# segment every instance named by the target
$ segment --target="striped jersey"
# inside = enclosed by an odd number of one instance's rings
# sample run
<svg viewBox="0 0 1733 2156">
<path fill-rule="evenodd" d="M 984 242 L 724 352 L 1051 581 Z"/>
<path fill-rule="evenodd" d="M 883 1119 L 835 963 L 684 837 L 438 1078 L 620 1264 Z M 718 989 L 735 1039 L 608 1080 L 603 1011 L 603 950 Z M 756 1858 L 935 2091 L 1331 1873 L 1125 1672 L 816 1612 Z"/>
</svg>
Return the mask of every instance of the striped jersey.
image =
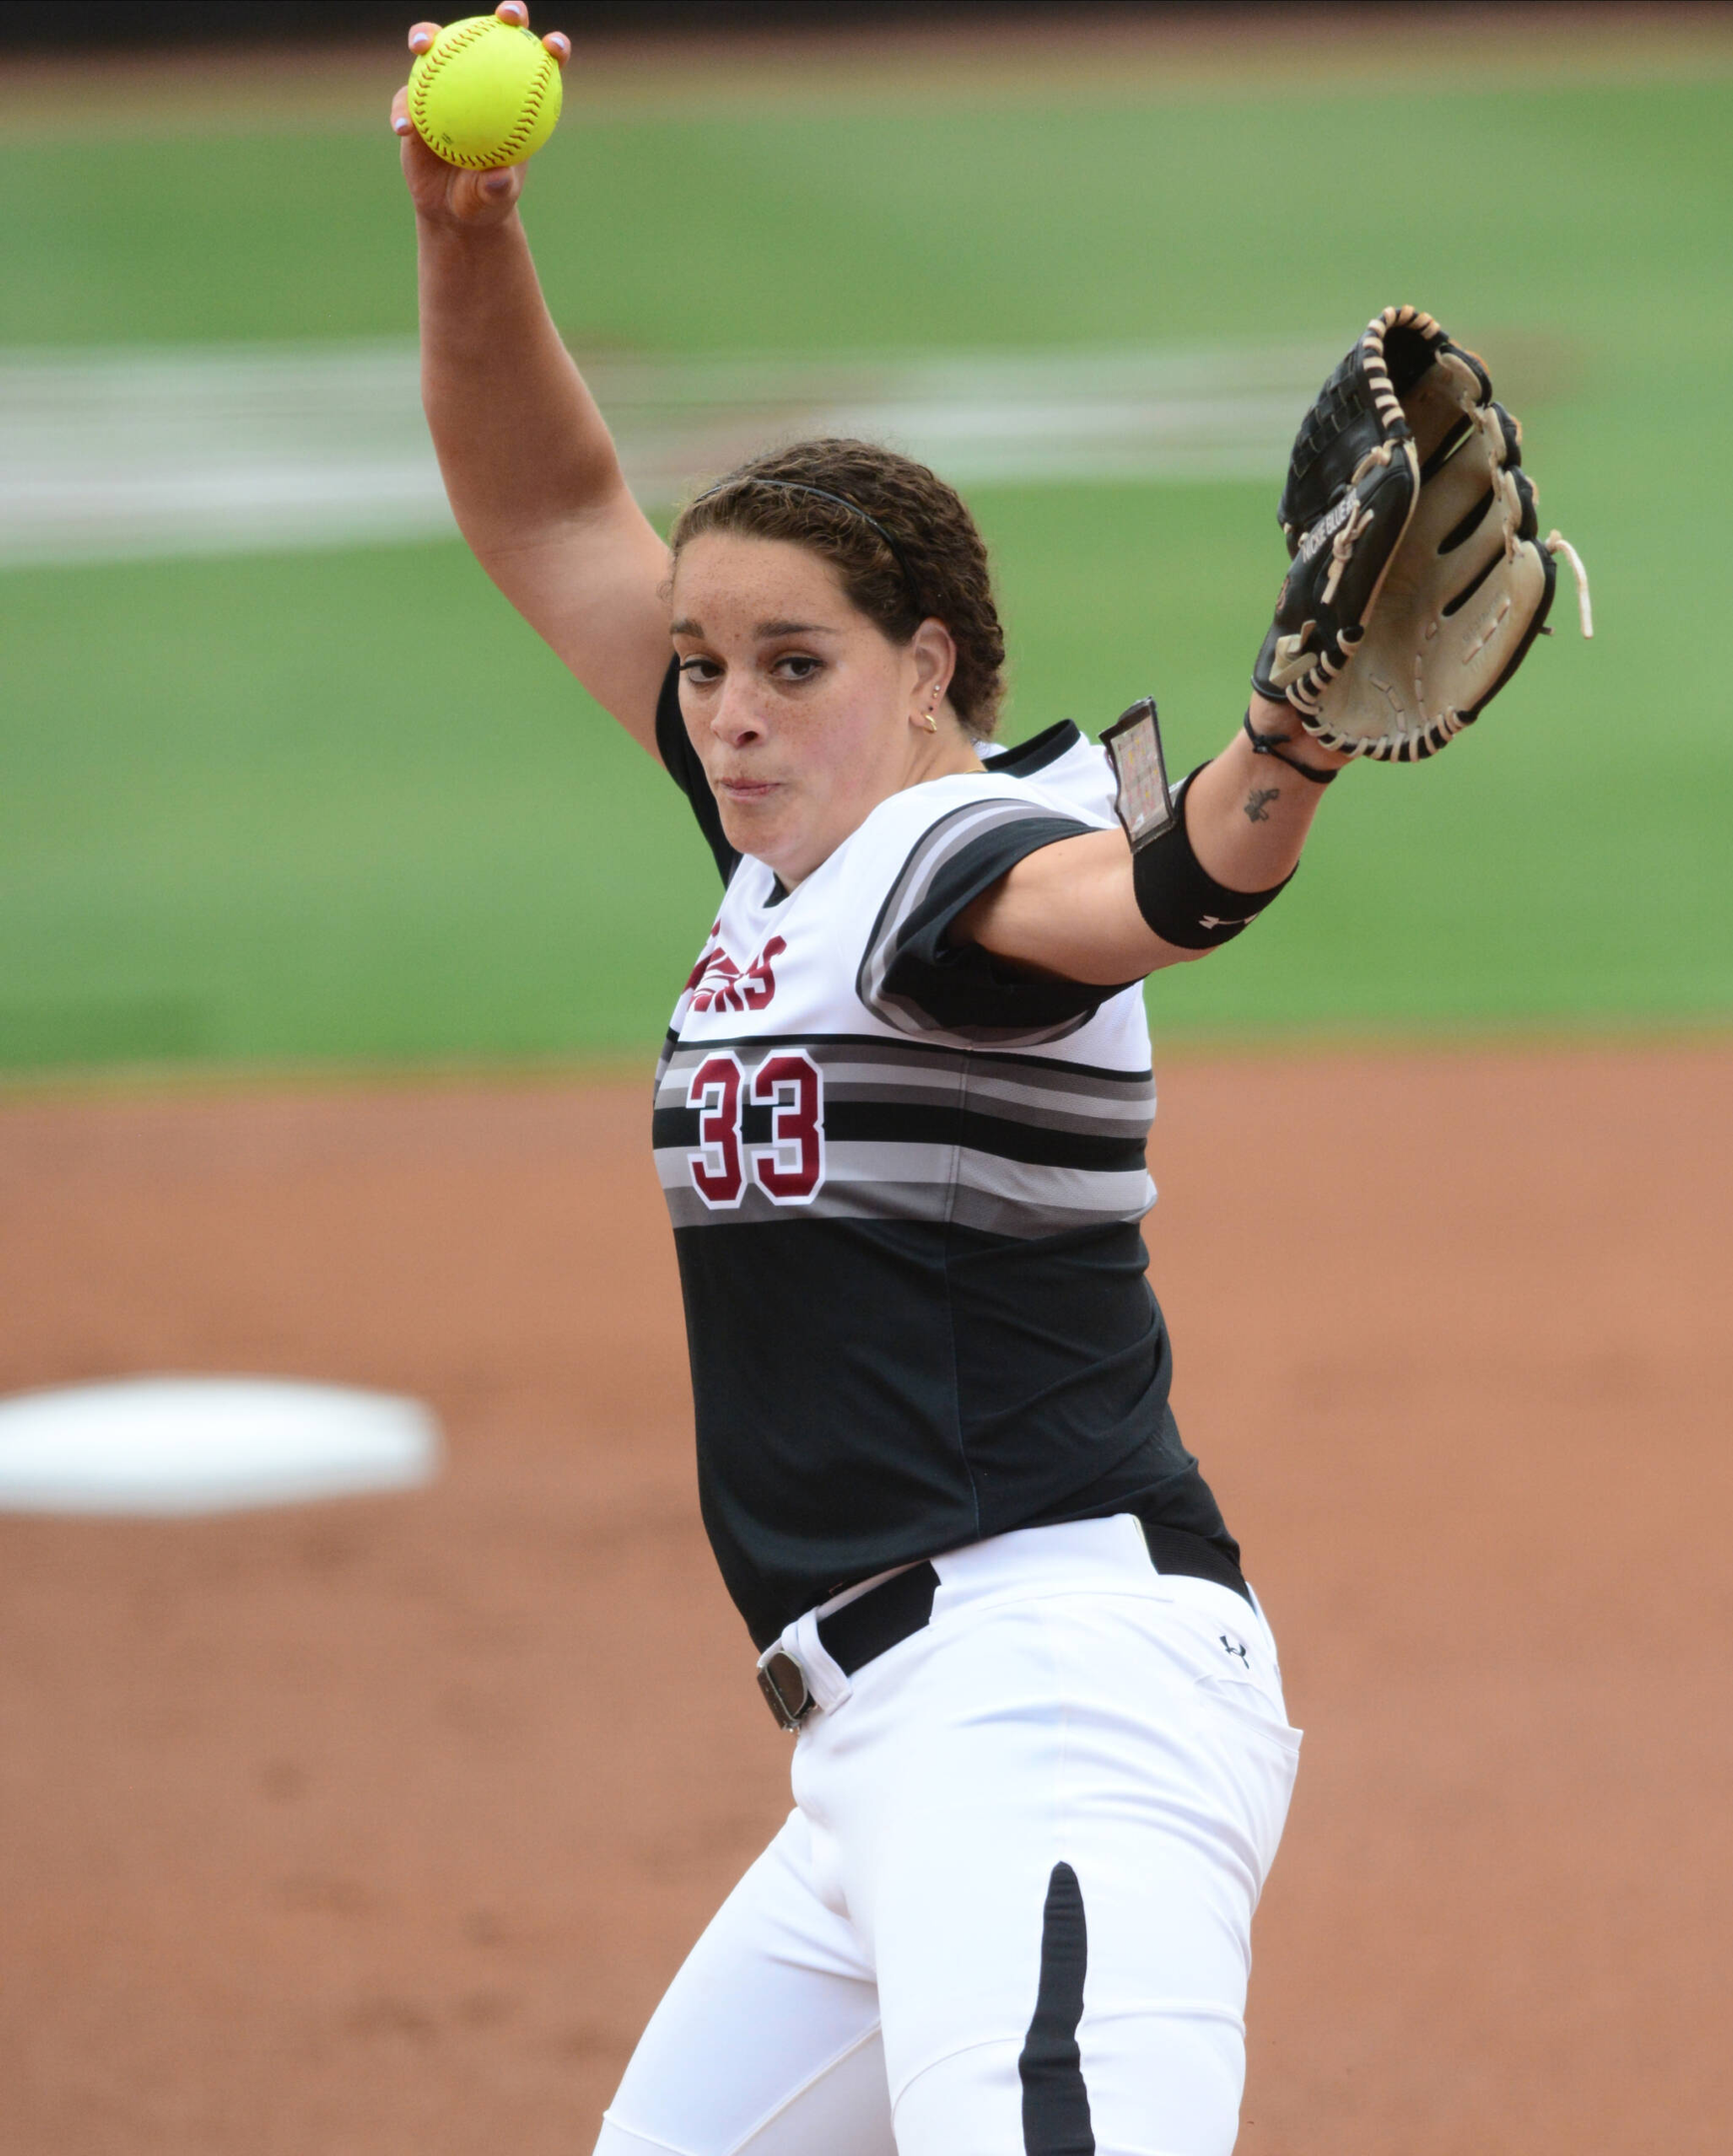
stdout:
<svg viewBox="0 0 1733 2156">
<path fill-rule="evenodd" d="M 676 1235 L 692 1365 L 702 1510 L 726 1582 L 761 1648 L 803 1611 L 871 1574 L 1014 1528 L 1130 1509 L 1235 1548 L 1168 1407 L 1171 1355 L 1138 1225 L 1154 1199 L 1144 1154 L 1155 1099 L 1140 982 L 1115 989 L 1027 976 L 948 936 L 957 914 L 1028 851 L 1114 820 L 1108 762 L 1068 724 L 990 759 L 985 773 L 944 777 L 891 796 L 791 892 L 764 862 L 734 853 L 681 720 L 672 668 L 658 711 L 658 746 L 716 852 L 726 891 L 675 1009 L 657 1076 L 653 1127 L 657 1166 Z"/>
</svg>

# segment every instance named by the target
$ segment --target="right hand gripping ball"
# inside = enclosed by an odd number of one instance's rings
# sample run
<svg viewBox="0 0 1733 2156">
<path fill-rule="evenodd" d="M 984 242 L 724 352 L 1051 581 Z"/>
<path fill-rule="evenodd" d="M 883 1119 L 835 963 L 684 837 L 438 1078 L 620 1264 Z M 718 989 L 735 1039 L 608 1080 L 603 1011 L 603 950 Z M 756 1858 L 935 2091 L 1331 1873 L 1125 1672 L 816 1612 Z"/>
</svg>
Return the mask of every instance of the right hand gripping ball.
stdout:
<svg viewBox="0 0 1733 2156">
<path fill-rule="evenodd" d="M 409 74 L 408 113 L 423 142 L 446 163 L 473 170 L 495 169 L 523 161 L 543 145 L 559 117 L 562 100 L 561 69 L 535 34 L 489 15 L 461 19 L 442 28 L 429 48 L 414 60 Z"/>
</svg>

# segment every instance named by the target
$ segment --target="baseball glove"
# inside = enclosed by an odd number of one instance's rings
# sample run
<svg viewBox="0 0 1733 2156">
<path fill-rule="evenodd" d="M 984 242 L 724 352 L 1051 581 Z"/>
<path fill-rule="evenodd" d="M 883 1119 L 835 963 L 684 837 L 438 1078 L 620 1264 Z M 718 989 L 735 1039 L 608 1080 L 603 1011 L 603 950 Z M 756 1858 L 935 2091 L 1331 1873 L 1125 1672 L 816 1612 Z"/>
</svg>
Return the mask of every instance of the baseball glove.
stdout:
<svg viewBox="0 0 1733 2156">
<path fill-rule="evenodd" d="M 1565 555 L 1576 578 L 1583 635 L 1592 635 L 1586 577 L 1579 559 L 1556 531 L 1538 543 L 1534 487 L 1519 465 L 1519 423 L 1492 399 L 1490 380 L 1478 357 L 1452 341 L 1433 317 L 1409 305 L 1379 313 L 1324 385 L 1296 440 L 1278 513 L 1293 561 L 1252 680 L 1259 694 L 1291 704 L 1310 733 L 1335 752 L 1393 761 L 1419 761 L 1447 744 L 1509 680 L 1544 625 L 1555 589 L 1555 555 Z"/>
</svg>

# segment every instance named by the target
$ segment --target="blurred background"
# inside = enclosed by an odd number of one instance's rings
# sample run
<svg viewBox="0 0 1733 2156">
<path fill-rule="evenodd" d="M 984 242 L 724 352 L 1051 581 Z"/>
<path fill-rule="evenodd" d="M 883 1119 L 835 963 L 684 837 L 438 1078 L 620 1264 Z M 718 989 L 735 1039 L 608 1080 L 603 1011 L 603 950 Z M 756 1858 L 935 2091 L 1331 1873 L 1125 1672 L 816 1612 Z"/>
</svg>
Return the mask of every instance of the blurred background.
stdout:
<svg viewBox="0 0 1733 2156">
<path fill-rule="evenodd" d="M 1498 391 L 1523 418 L 1545 518 L 1575 540 L 1595 579 L 1600 639 L 1581 647 L 1570 610 L 1487 729 L 1422 773 L 1372 772 L 1331 799 L 1333 838 L 1244 956 L 1161 985 L 1168 1032 L 1701 1025 L 1733 1002 L 1733 918 L 1721 878 L 1731 771 L 1709 627 L 1724 606 L 1726 256 L 1732 150 L 1721 9 L 1492 9 L 1454 36 L 1432 10 L 748 7 L 574 7 L 566 120 L 534 167 L 524 210 L 555 317 L 602 390 L 641 492 L 659 511 L 766 435 L 839 425 L 900 442 L 967 487 L 998 560 L 1015 669 L 1010 735 L 1068 715 L 1096 733 L 1138 694 L 1156 694 L 1181 771 L 1231 729 L 1285 555 L 1271 508 L 1296 412 L 1375 306 L 1412 297 L 1489 357 Z M 0 306 L 0 1067 L 19 1074 L 120 1064 L 472 1063 L 638 1051 L 656 1039 L 687 963 L 711 870 L 658 778 L 505 610 L 453 537 L 417 409 L 411 229 L 380 118 L 403 61 L 389 9 L 269 6 L 8 12 L 0 120 L 10 210 Z"/>
<path fill-rule="evenodd" d="M 1733 747 L 1724 681 L 1733 324 L 1733 10 L 1723 6 L 1216 6 L 572 0 L 533 21 L 573 35 L 562 123 L 530 171 L 524 213 L 555 318 L 594 381 L 653 516 L 777 434 L 859 430 L 922 455 L 966 490 L 995 556 L 1011 654 L 1010 738 L 1071 716 L 1093 735 L 1152 693 L 1180 772 L 1228 738 L 1286 561 L 1273 509 L 1295 423 L 1371 312 L 1410 299 L 1485 355 L 1542 497 L 1593 576 L 1597 638 L 1579 642 L 1568 583 L 1520 680 L 1446 757 L 1336 787 L 1295 890 L 1227 959 L 1159 977 L 1152 1274 L 1176 1331 L 1179 1411 L 1276 1619 L 1307 1764 L 1259 1934 L 1244 2149 L 1276 2156 L 1719 2155 L 1728 2142 L 1733 1744 L 1723 1715 L 1733 1474 L 1728 1446 Z M 444 1432 L 439 1475 L 418 1492 L 155 1518 L 57 1516 L 0 1479 L 0 2156 L 431 2156 L 583 2150 L 637 2032 L 692 1936 L 787 1808 L 787 1765 L 698 1525 L 678 1288 L 647 1145 L 649 1064 L 715 902 L 714 868 L 683 804 L 492 592 L 451 528 L 417 404 L 413 233 L 385 115 L 405 68 L 406 7 L 199 3 L 0 11 L 0 1396 L 159 1372 L 309 1379 L 422 1402 Z"/>
</svg>

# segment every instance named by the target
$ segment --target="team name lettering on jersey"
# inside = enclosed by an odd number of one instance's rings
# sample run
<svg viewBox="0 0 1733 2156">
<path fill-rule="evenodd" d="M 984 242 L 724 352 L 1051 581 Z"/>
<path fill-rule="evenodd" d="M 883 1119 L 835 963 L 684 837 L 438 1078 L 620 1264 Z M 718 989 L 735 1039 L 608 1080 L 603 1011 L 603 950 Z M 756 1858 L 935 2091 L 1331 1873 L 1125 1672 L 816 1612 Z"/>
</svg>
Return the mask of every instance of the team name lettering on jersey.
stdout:
<svg viewBox="0 0 1733 2156">
<path fill-rule="evenodd" d="M 720 943 L 711 944 L 700 956 L 686 985 L 693 1011 L 757 1011 L 766 1008 L 776 995 L 776 984 L 772 961 L 787 949 L 784 937 L 773 936 L 743 970 Z M 720 922 L 711 931 L 716 935 Z"/>
</svg>

